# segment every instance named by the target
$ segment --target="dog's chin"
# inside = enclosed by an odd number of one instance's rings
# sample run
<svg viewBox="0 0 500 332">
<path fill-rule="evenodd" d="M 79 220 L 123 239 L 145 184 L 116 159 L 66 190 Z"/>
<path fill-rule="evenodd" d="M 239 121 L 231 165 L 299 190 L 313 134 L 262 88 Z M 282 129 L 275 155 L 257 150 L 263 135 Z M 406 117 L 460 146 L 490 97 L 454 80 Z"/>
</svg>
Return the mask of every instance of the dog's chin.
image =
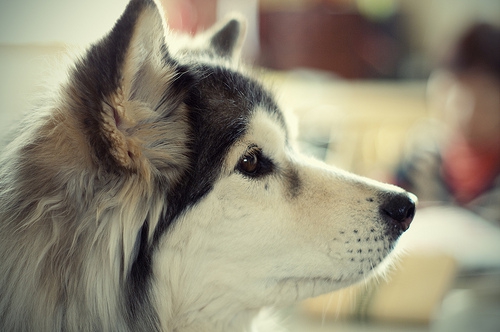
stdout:
<svg viewBox="0 0 500 332">
<path fill-rule="evenodd" d="M 369 268 L 359 269 L 347 269 L 342 276 L 305 276 L 287 277 L 276 280 L 276 304 L 288 304 L 329 293 L 352 285 L 361 282 L 373 279 L 384 278 L 385 274 L 391 267 L 394 261 L 394 255 L 392 252 L 378 264 Z"/>
<path fill-rule="evenodd" d="M 361 281 L 368 277 L 373 273 L 368 271 L 365 276 L 342 279 L 331 277 L 327 277 L 323 276 L 319 277 L 290 277 L 281 279 L 276 282 L 276 288 L 277 292 L 276 297 L 276 301 L 272 305 L 286 305 L 310 298 L 318 296 L 344 288 Z"/>
</svg>

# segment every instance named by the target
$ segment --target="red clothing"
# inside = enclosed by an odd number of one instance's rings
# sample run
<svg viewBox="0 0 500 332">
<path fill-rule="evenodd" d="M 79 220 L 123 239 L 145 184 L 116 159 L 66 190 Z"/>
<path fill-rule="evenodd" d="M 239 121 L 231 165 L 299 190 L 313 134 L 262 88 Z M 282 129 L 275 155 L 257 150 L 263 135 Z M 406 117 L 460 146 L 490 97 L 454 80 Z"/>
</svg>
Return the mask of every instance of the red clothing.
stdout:
<svg viewBox="0 0 500 332">
<path fill-rule="evenodd" d="M 500 145 L 489 149 L 478 150 L 472 147 L 463 139 L 458 137 L 452 140 L 443 154 L 443 175 L 446 182 L 459 204 L 466 204 L 478 196 L 490 187 L 493 181 L 500 171 Z"/>
</svg>

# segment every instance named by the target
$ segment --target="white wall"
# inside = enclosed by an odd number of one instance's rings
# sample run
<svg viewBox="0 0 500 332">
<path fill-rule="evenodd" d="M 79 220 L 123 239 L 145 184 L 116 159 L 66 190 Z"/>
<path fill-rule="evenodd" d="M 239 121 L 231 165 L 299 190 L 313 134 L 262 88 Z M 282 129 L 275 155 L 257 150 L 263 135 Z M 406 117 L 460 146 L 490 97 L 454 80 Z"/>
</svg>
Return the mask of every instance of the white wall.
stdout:
<svg viewBox="0 0 500 332">
<path fill-rule="evenodd" d="M 0 0 L 0 44 L 22 44 L 29 43 L 44 44 L 53 42 L 81 45 L 85 45 L 99 38 L 110 29 L 123 11 L 128 1 L 124 0 L 85 0 L 81 1 L 69 0 Z"/>
</svg>

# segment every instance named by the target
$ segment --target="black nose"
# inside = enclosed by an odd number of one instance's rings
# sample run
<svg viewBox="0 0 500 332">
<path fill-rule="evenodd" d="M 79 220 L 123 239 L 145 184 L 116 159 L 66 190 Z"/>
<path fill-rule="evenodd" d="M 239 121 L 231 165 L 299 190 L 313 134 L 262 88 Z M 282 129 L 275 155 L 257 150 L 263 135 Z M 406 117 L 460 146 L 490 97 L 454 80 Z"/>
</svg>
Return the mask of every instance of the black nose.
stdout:
<svg viewBox="0 0 500 332">
<path fill-rule="evenodd" d="M 384 201 L 381 205 L 380 212 L 386 220 L 399 226 L 402 231 L 406 231 L 410 226 L 415 214 L 415 203 L 416 197 L 412 198 L 409 194 L 405 193 L 398 193 L 396 194 L 391 194 L 384 197 Z"/>
</svg>

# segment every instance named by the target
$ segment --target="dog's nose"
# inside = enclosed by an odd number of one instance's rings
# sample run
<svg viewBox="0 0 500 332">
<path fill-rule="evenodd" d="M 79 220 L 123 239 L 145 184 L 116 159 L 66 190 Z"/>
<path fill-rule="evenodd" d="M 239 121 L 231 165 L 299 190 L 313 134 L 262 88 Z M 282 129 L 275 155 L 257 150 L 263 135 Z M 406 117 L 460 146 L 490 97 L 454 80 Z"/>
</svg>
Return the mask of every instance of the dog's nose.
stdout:
<svg viewBox="0 0 500 332">
<path fill-rule="evenodd" d="M 402 231 L 406 231 L 410 226 L 415 214 L 416 196 L 406 193 L 397 193 L 385 197 L 385 202 L 381 204 L 380 210 L 381 214 L 385 217 L 385 219 L 399 226 Z"/>
</svg>

